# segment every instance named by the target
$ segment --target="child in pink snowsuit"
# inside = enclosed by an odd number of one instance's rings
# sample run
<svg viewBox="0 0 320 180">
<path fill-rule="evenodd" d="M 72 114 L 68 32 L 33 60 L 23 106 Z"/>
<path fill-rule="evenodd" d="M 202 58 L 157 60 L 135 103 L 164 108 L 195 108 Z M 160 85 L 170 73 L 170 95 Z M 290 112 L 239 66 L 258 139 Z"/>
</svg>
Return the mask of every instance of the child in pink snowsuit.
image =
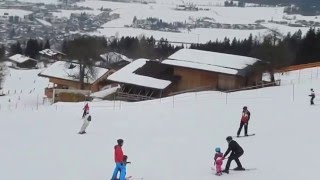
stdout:
<svg viewBox="0 0 320 180">
<path fill-rule="evenodd" d="M 223 153 L 221 153 L 221 150 L 218 146 L 215 150 L 216 152 L 214 158 L 214 163 L 216 171 L 216 175 L 220 175 L 218 176 L 222 175 L 222 167 L 224 156 L 223 158 Z"/>
</svg>

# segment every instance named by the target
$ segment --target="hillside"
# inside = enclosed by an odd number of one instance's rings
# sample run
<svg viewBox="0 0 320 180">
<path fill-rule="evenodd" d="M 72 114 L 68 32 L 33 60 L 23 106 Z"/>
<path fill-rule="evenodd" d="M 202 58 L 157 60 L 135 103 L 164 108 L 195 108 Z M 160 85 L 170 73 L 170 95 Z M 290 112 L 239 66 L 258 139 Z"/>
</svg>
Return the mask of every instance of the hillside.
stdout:
<svg viewBox="0 0 320 180">
<path fill-rule="evenodd" d="M 311 179 L 318 177 L 318 162 L 320 158 L 313 154 L 320 150 L 318 128 L 320 124 L 319 119 L 319 98 L 315 98 L 317 105 L 310 107 L 308 94 L 310 87 L 314 88 L 319 96 L 320 82 L 318 69 L 307 69 L 299 73 L 299 82 L 297 72 L 281 75 L 285 82 L 283 86 L 225 94 L 218 92 L 204 92 L 184 94 L 164 99 L 137 103 L 112 102 L 104 101 L 90 103 L 92 122 L 88 127 L 86 136 L 77 134 L 82 124 L 81 116 L 83 103 L 59 103 L 52 105 L 41 105 L 36 109 L 34 98 L 47 83 L 35 77 L 36 71 L 25 72 L 13 70 L 3 86 L 8 89 L 13 86 L 22 89 L 31 89 L 20 82 L 18 77 L 35 82 L 37 91 L 31 94 L 10 95 L 11 100 L 20 96 L 21 104 L 30 105 L 26 107 L 8 108 L 7 97 L 0 97 L 2 130 L 0 134 L 1 148 L 0 179 L 13 180 L 17 179 L 32 180 L 72 180 L 109 179 L 114 168 L 113 155 L 113 149 L 116 139 L 121 138 L 125 139 L 124 150 L 132 164 L 127 167 L 129 175 L 155 180 L 191 180 L 200 179 L 204 180 L 221 179 L 253 180 L 288 179 L 292 180 Z M 252 115 L 249 132 L 257 134 L 253 137 L 236 139 L 246 152 L 241 159 L 243 166 L 247 168 L 257 168 L 257 170 L 245 172 L 232 172 L 228 175 L 218 177 L 212 174 L 211 169 L 215 146 L 220 146 L 224 152 L 227 146 L 225 136 L 236 134 L 243 104 L 247 105 Z M 311 72 L 316 74 L 310 79 Z"/>
</svg>

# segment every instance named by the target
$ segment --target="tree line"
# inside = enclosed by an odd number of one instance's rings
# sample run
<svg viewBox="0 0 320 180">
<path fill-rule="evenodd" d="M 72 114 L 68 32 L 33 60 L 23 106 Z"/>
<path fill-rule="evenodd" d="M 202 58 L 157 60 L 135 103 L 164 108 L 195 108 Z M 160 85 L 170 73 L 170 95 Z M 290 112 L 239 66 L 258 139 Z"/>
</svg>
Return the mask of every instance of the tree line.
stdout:
<svg viewBox="0 0 320 180">
<path fill-rule="evenodd" d="M 29 57 L 34 58 L 39 54 L 39 51 L 46 49 L 50 49 L 50 44 L 49 40 L 44 41 L 40 41 L 35 39 L 29 39 L 26 43 L 26 44 L 24 49 L 19 41 L 17 43 L 13 44 L 9 47 L 9 54 L 12 55 L 18 54 L 22 54 Z"/>
<path fill-rule="evenodd" d="M 273 68 L 279 68 L 291 65 L 296 65 L 300 64 L 316 62 L 320 60 L 320 30 L 312 28 L 303 36 L 300 30 L 292 34 L 290 33 L 283 37 L 279 38 L 276 33 L 265 36 L 262 41 L 256 37 L 250 36 L 242 40 L 236 38 L 232 39 L 226 38 L 222 41 L 210 41 L 204 44 L 191 44 L 190 48 L 209 51 L 232 54 L 253 57 L 269 62 Z M 84 37 L 71 40 L 64 40 L 62 44 L 62 52 L 68 55 L 68 59 L 78 59 L 85 55 L 88 58 L 98 60 L 100 59 L 99 55 L 108 52 L 116 52 L 125 55 L 130 58 L 135 59 L 139 58 L 156 59 L 162 59 L 166 58 L 178 50 L 184 47 L 184 45 L 175 46 L 171 44 L 165 39 L 161 39 L 157 41 L 152 37 L 123 37 L 119 39 L 108 40 L 103 37 Z M 26 49 L 21 48 L 21 44 L 18 42 L 10 47 L 10 54 L 13 55 L 17 53 L 24 54 L 33 58 L 37 56 L 38 52 L 43 49 L 50 48 L 50 45 L 48 39 L 45 43 L 33 39 L 29 39 L 26 44 Z"/>
<path fill-rule="evenodd" d="M 304 15 L 316 15 L 320 14 L 319 7 L 320 9 L 320 1 L 318 0 L 258 0 L 260 1 L 254 0 L 238 0 L 239 4 L 249 3 L 253 3 L 263 5 L 271 5 L 276 6 L 274 5 L 288 6 L 295 5 L 300 8 L 298 8 L 292 11 L 292 12 Z"/>
<path fill-rule="evenodd" d="M 303 36 L 300 30 L 293 34 L 289 33 L 283 38 L 278 38 L 276 34 L 265 36 L 262 41 L 256 38 L 251 35 L 247 38 L 243 40 L 239 40 L 235 38 L 231 41 L 229 38 L 225 38 L 224 41 L 210 41 L 205 44 L 192 44 L 190 48 L 195 49 L 217 52 L 224 53 L 246 56 L 257 58 L 264 61 L 269 62 L 274 69 L 288 66 L 308 63 L 317 62 L 320 60 L 320 30 L 312 28 L 305 34 L 307 35 Z"/>
<path fill-rule="evenodd" d="M 2 89 L 2 84 L 4 76 L 5 75 L 4 72 L 5 68 L 4 70 L 4 65 L 3 63 L 5 59 L 4 60 L 5 54 L 5 47 L 6 46 L 2 45 L 0 47 L 0 89 Z"/>
</svg>

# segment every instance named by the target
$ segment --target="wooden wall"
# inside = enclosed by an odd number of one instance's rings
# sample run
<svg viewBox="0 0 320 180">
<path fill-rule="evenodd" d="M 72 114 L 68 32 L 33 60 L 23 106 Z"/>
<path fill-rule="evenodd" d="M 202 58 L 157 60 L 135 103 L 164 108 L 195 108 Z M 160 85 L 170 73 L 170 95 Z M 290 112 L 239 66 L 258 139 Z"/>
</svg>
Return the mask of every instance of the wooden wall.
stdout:
<svg viewBox="0 0 320 180">
<path fill-rule="evenodd" d="M 164 95 L 167 95 L 173 93 L 182 91 L 186 91 L 194 89 L 202 89 L 221 90 L 221 91 L 237 89 L 240 88 L 245 87 L 246 79 L 243 77 L 234 75 L 230 75 L 213 72 L 193 69 L 181 67 L 174 67 L 174 75 L 179 76 L 182 78 L 176 83 L 171 85 L 168 89 L 164 91 Z"/>
<path fill-rule="evenodd" d="M 208 86 L 210 86 L 214 88 L 217 87 L 218 83 L 218 74 L 206 71 L 179 67 L 174 67 L 174 75 L 178 76 L 182 77 L 181 78 L 178 83 L 173 85 L 170 89 L 174 92 L 182 91 L 196 88 L 200 88 Z"/>
<path fill-rule="evenodd" d="M 49 78 L 49 82 L 51 82 L 55 84 L 57 84 L 57 88 L 62 88 L 64 86 L 68 87 L 70 89 L 80 89 L 80 83 L 75 81 L 70 81 L 61 79 L 53 78 Z M 91 85 L 92 84 L 86 84 L 85 82 L 84 89 L 85 90 L 91 90 L 92 92 L 96 92 L 100 90 L 101 87 L 99 83 L 97 83 L 99 82 L 95 83 Z"/>
</svg>

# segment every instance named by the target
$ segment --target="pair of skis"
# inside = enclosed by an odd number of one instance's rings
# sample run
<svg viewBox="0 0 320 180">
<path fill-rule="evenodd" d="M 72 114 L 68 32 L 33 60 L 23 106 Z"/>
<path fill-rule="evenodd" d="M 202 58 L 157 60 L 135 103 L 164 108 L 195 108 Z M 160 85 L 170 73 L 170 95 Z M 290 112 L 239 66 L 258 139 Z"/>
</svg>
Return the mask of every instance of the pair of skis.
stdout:
<svg viewBox="0 0 320 180">
<path fill-rule="evenodd" d="M 137 178 L 138 177 L 129 176 L 124 179 L 126 180 L 143 180 L 145 178 L 141 177 Z"/>
<path fill-rule="evenodd" d="M 231 169 L 228 171 L 248 171 L 257 170 L 257 168 L 245 168 L 245 170 L 239 170 Z M 212 172 L 213 170 L 212 174 L 215 174 L 216 176 L 220 176 L 224 174 L 225 173 L 219 174 L 216 173 L 216 169 L 213 167 L 211 167 Z"/>
<path fill-rule="evenodd" d="M 256 134 L 254 133 L 252 134 L 245 135 L 237 136 L 231 136 L 234 138 L 240 138 L 245 137 L 254 136 Z"/>
</svg>

